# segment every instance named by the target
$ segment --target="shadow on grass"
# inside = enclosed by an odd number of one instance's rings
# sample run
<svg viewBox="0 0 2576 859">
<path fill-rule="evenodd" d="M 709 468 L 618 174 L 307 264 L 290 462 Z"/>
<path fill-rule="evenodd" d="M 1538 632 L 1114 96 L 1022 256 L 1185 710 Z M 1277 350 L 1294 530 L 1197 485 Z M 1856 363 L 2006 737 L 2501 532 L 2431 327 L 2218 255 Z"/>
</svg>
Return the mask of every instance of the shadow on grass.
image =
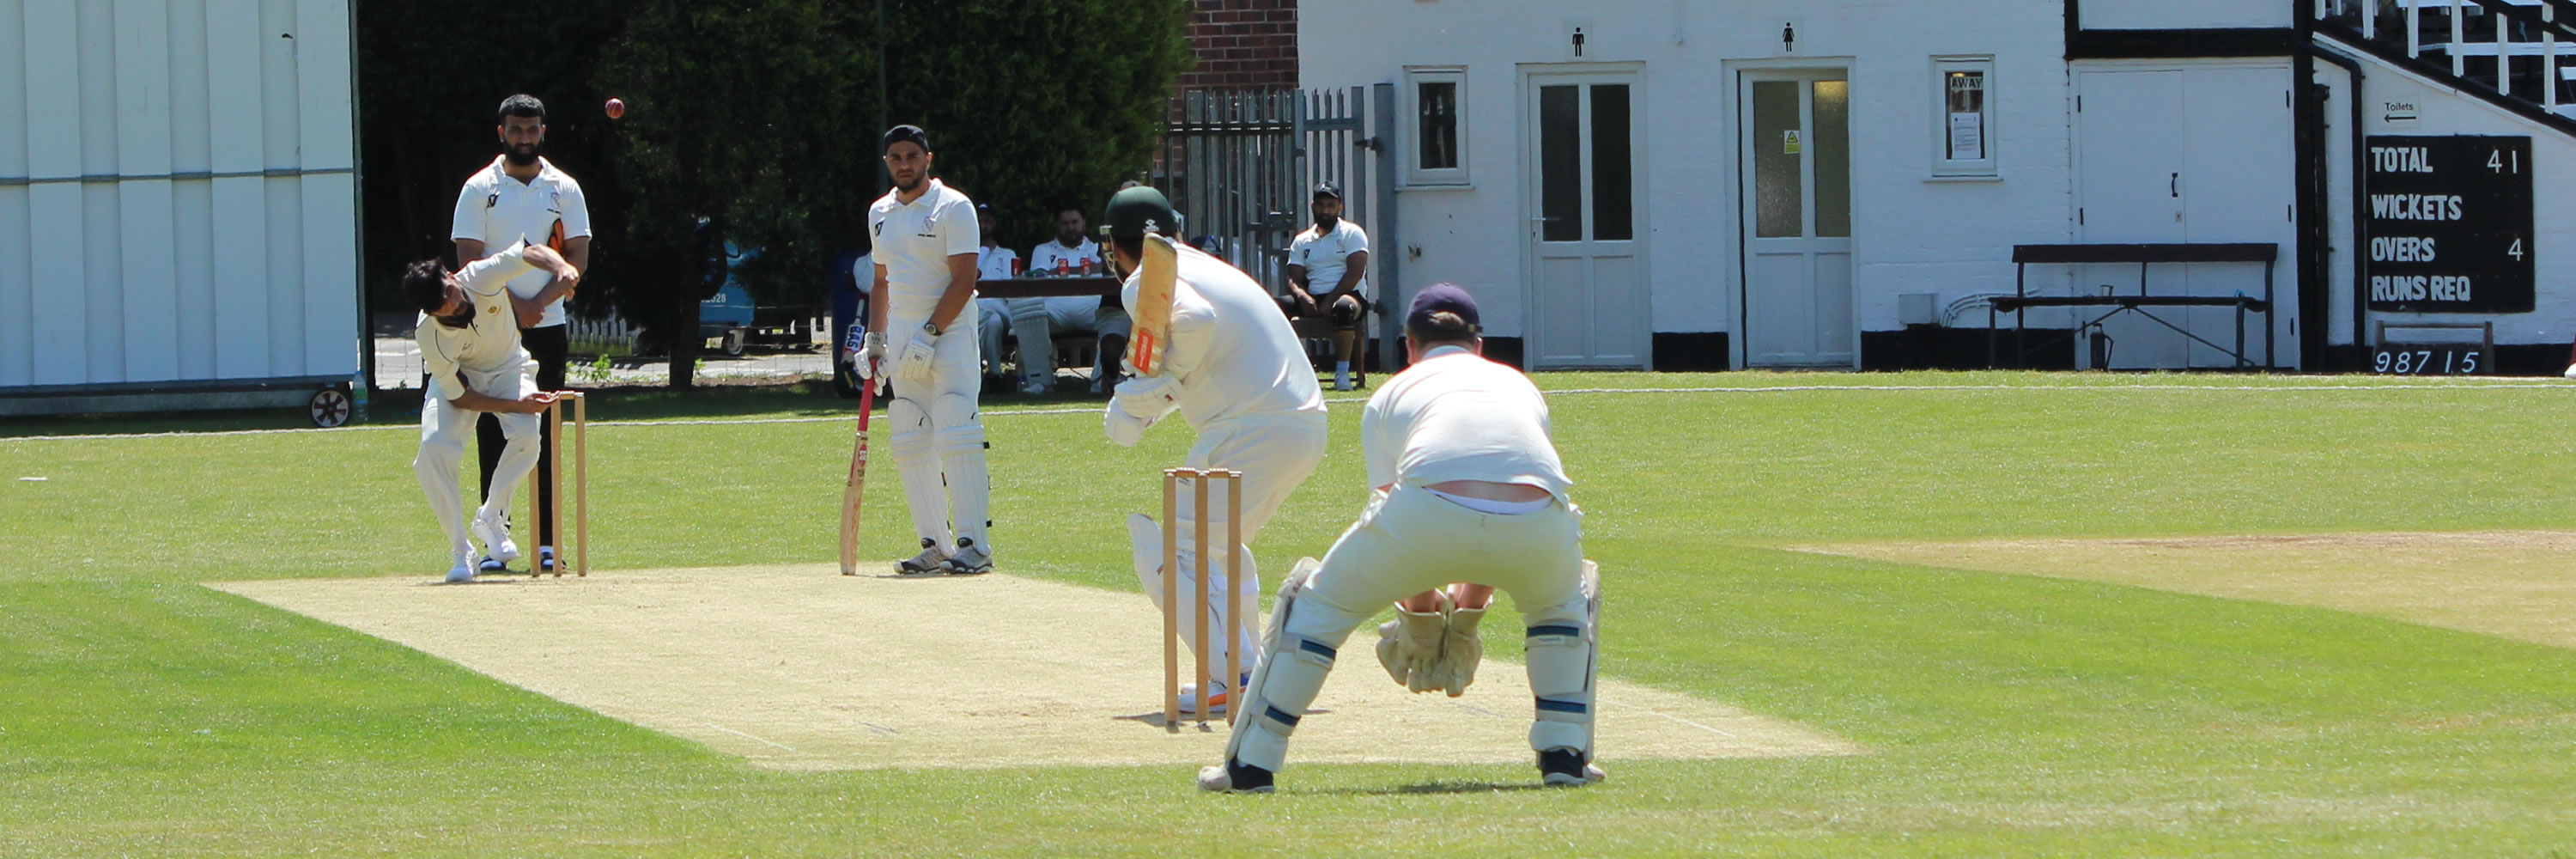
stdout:
<svg viewBox="0 0 2576 859">
<path fill-rule="evenodd" d="M 1387 788 L 1347 788 L 1311 791 L 1318 794 L 1376 796 L 1427 795 L 1545 791 L 1559 789 L 1545 784 L 1527 782 L 1505 783 L 1467 780 L 1463 781 L 1437 781 Z"/>
<path fill-rule="evenodd" d="M 577 386 L 589 396 L 591 419 L 621 421 L 758 417 L 778 418 L 854 416 L 856 394 L 842 395 L 829 378 L 811 377 L 792 380 L 709 379 L 686 391 L 659 385 Z M 0 418 L 0 438 L 70 435 L 209 432 L 312 428 L 310 418 L 299 408 L 129 414 L 32 416 Z M 367 404 L 367 426 L 417 425 L 423 393 L 419 388 L 374 391 Z M 1075 384 L 1041 395 L 1026 395 L 1013 391 L 985 391 L 981 400 L 986 406 L 1097 406 L 1107 395 L 1089 393 Z M 877 410 L 883 411 L 887 397 L 879 396 Z"/>
</svg>

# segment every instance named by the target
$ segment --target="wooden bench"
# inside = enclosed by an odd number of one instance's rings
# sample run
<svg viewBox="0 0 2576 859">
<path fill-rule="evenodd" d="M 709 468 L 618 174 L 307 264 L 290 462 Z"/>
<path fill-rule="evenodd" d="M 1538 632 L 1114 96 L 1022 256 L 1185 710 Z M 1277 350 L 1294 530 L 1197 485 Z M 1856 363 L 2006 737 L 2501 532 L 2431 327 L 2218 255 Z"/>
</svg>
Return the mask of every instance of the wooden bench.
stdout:
<svg viewBox="0 0 2576 859">
<path fill-rule="evenodd" d="M 2156 244 L 2060 244 L 2015 246 L 2016 295 L 1989 300 L 1989 369 L 1997 367 L 1998 314 L 2015 314 L 2016 366 L 2025 362 L 2030 353 L 2023 310 L 2034 307 L 2108 307 L 2106 312 L 2078 325 L 2063 338 L 2071 342 L 2077 332 L 2122 313 L 2135 313 L 2201 344 L 2229 353 L 2235 369 L 2265 369 L 2277 366 L 2272 324 L 2275 272 L 2280 247 L 2273 243 L 2164 243 Z M 2148 296 L 2147 266 L 2161 263 L 2261 263 L 2264 267 L 2262 296 Z M 2027 291 L 2027 267 L 2032 264 L 2131 264 L 2140 266 L 2137 295 L 2063 296 L 2032 296 Z M 2236 341 L 2233 349 L 2214 343 L 2170 322 L 2147 308 L 2196 307 L 2233 307 L 2236 317 Z M 2259 368 L 2247 359 L 2244 329 L 2246 313 L 2265 314 L 2264 344 L 2267 358 Z M 2054 344 L 2059 337 L 2040 343 L 2041 348 Z"/>
</svg>

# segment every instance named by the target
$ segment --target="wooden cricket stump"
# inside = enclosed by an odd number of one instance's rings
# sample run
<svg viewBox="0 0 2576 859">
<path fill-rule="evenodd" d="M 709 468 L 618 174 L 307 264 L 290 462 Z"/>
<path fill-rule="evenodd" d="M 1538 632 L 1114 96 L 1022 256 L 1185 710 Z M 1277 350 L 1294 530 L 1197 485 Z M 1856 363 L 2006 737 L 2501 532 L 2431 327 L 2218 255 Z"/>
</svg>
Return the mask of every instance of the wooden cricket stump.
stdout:
<svg viewBox="0 0 2576 859">
<path fill-rule="evenodd" d="M 550 573 L 559 578 L 567 567 L 577 563 L 577 575 L 586 578 L 588 570 L 587 541 L 587 487 L 586 396 L 579 391 L 556 391 L 558 399 L 547 407 L 542 416 L 547 448 L 554 454 L 547 458 L 554 503 L 549 504 L 534 480 L 529 481 L 530 507 L 534 516 L 548 526 L 545 530 L 557 540 L 553 568 L 547 571 L 541 554 L 530 561 L 531 578 Z M 570 403 L 574 443 L 570 450 L 574 458 L 573 483 L 563 481 L 566 448 L 562 445 L 566 403 Z M 564 501 L 568 494 L 575 509 L 573 538 L 567 542 L 564 527 Z M 543 545 L 533 534 L 530 542 Z"/>
<path fill-rule="evenodd" d="M 1230 697 L 1225 720 L 1231 725 L 1240 709 L 1242 667 L 1239 643 L 1243 629 L 1242 598 L 1232 579 L 1242 562 L 1242 471 L 1222 469 L 1175 468 L 1164 471 L 1162 606 L 1164 610 L 1165 724 L 1168 731 L 1178 731 L 1181 719 L 1179 658 L 1181 601 L 1178 583 L 1179 496 L 1183 482 L 1190 484 L 1197 591 L 1188 605 L 1193 615 L 1193 642 L 1199 693 L 1195 708 L 1197 721 L 1204 727 L 1211 719 L 1210 701 L 1214 685 L 1209 665 L 1211 588 L 1223 588 L 1226 608 L 1223 633 L 1227 648 L 1224 670 Z M 1221 580 L 1214 574 L 1208 518 L 1214 484 L 1224 484 L 1228 515 L 1225 573 Z"/>
</svg>

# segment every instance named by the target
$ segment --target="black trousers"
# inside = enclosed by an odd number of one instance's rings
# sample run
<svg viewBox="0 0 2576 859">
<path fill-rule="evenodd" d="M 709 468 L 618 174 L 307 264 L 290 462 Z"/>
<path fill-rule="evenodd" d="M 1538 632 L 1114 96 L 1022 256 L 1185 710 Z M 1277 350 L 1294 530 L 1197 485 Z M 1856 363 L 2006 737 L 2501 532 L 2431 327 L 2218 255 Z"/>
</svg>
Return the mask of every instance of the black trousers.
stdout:
<svg viewBox="0 0 2576 859">
<path fill-rule="evenodd" d="M 536 381 L 539 389 L 547 392 L 565 388 L 568 353 L 568 327 L 563 325 L 520 329 L 523 346 L 537 364 Z M 490 485 L 507 440 L 495 414 L 480 414 L 477 426 L 477 450 L 481 473 L 479 497 L 488 502 Z M 555 453 L 541 423 L 539 436 L 540 456 L 530 480 L 543 504 L 553 503 L 554 491 L 551 466 Z M 537 545 L 557 545 L 550 522 L 535 509 L 530 514 L 536 519 Z M 533 558 L 534 548 L 525 549 Z"/>
</svg>

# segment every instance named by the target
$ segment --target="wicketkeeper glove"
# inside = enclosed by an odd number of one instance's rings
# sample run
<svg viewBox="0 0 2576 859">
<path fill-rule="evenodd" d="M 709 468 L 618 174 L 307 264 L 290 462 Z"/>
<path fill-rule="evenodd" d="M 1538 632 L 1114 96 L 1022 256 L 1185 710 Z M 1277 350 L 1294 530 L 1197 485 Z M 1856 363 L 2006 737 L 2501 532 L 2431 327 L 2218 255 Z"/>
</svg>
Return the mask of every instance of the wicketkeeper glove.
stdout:
<svg viewBox="0 0 2576 859">
<path fill-rule="evenodd" d="M 1452 607 L 1448 616 L 1439 664 L 1435 669 L 1439 685 L 1453 698 L 1462 696 L 1467 687 L 1472 684 L 1476 670 L 1480 664 L 1483 648 L 1476 627 L 1487 609 Z"/>
<path fill-rule="evenodd" d="M 1439 669 L 1446 630 L 1446 609 L 1450 608 L 1448 597 L 1442 593 L 1439 608 L 1429 612 L 1412 612 L 1398 606 L 1396 619 L 1380 625 L 1381 639 L 1375 648 L 1379 661 L 1397 683 L 1416 693 L 1442 688 Z"/>
</svg>

